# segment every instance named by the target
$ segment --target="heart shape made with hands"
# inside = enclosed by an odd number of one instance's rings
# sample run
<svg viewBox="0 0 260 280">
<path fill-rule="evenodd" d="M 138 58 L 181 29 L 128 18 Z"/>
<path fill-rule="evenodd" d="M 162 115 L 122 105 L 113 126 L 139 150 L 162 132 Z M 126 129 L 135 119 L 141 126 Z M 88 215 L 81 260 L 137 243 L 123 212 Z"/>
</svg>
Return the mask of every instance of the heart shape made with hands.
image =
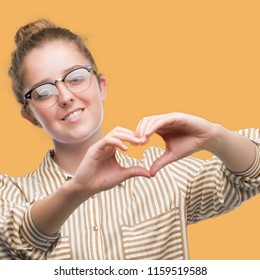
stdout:
<svg viewBox="0 0 260 280">
<path fill-rule="evenodd" d="M 207 121 L 199 117 L 189 115 L 182 113 L 169 113 L 169 114 L 146 117 L 139 122 L 135 131 L 130 130 L 122 127 L 118 127 L 113 130 L 110 135 L 116 143 L 120 142 L 120 144 L 116 144 L 117 148 L 121 148 L 124 152 L 128 150 L 128 144 L 139 147 L 146 148 L 150 137 L 156 135 L 163 141 L 163 145 L 158 145 L 159 147 L 164 146 L 165 152 L 160 156 L 155 159 L 151 166 L 150 173 L 154 174 L 163 167 L 171 162 L 178 160 L 200 150 L 209 148 L 209 139 L 212 146 L 212 135 L 214 135 L 214 125 Z M 127 146 L 122 143 L 126 142 Z M 136 151 L 139 153 L 140 149 Z"/>
<path fill-rule="evenodd" d="M 159 150 L 160 156 L 156 158 L 153 162 L 149 161 L 150 169 L 147 170 L 150 172 L 151 176 L 154 176 L 157 172 L 171 161 L 172 160 L 168 161 L 166 157 L 168 153 L 168 152 L 163 150 L 165 150 L 165 144 L 163 140 L 159 135 L 155 133 L 155 134 L 148 136 L 150 137 L 145 137 L 139 138 L 140 142 L 138 143 L 134 143 L 126 141 L 126 149 L 123 149 L 123 153 L 124 153 L 138 159 L 147 158 L 147 155 L 150 153 L 154 154 L 154 150 L 153 152 L 152 149 L 158 149 L 156 153 L 158 153 Z M 149 138 L 153 138 L 152 141 L 152 145 L 151 143 L 151 139 Z M 148 156 L 149 160 L 152 156 Z"/>
</svg>

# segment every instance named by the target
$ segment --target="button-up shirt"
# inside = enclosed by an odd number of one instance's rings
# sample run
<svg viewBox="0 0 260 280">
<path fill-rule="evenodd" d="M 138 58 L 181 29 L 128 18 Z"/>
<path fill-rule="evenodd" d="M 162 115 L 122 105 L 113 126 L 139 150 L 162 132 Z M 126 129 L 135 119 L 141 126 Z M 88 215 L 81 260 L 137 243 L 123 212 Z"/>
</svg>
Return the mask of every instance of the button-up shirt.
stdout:
<svg viewBox="0 0 260 280">
<path fill-rule="evenodd" d="M 244 172 L 235 174 L 228 170 L 216 156 L 207 160 L 203 160 L 190 156 L 169 164 L 160 170 L 155 177 L 148 179 L 144 177 L 134 177 L 123 182 L 110 190 L 99 193 L 82 203 L 71 215 L 57 234 L 50 236 L 43 233 L 35 226 L 30 213 L 32 205 L 39 200 L 51 194 L 61 187 L 70 176 L 57 165 L 52 158 L 52 152 L 48 152 L 37 170 L 22 177 L 0 176 L 0 259 L 93 259 L 188 259 L 188 252 L 186 230 L 187 225 L 222 214 L 234 209 L 250 198 L 259 193 L 260 187 L 260 154 L 259 150 L 260 134 L 259 129 L 245 129 L 239 133 L 251 138 L 256 145 L 256 157 L 253 165 Z M 153 162 L 165 152 L 157 147 L 151 147 L 145 151 L 142 159 L 135 159 L 117 151 L 116 155 L 118 162 L 125 167 L 136 165 L 149 169 Z"/>
</svg>

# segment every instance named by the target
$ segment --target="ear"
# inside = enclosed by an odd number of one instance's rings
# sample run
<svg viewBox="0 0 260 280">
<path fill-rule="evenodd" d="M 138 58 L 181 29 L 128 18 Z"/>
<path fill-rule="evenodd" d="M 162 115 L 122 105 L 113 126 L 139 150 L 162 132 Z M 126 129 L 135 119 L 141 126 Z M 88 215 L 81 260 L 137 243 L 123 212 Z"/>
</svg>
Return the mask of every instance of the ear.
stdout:
<svg viewBox="0 0 260 280">
<path fill-rule="evenodd" d="M 34 125 L 41 127 L 40 123 L 37 121 L 37 119 L 30 114 L 24 109 L 20 109 L 22 110 L 20 111 L 23 118 L 24 118 L 30 122 Z"/>
<path fill-rule="evenodd" d="M 102 101 L 106 100 L 107 83 L 107 80 L 105 76 L 101 75 L 100 74 L 99 79 L 100 94 Z"/>
</svg>

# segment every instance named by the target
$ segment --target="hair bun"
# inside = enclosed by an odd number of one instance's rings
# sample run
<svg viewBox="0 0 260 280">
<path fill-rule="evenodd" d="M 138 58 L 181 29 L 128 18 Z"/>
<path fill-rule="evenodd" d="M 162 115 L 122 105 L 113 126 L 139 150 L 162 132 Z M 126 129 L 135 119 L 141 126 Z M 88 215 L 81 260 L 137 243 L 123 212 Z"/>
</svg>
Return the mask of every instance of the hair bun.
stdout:
<svg viewBox="0 0 260 280">
<path fill-rule="evenodd" d="M 15 36 L 14 40 L 17 46 L 21 44 L 25 41 L 31 36 L 46 28 L 53 28 L 57 27 L 57 26 L 48 20 L 44 19 L 40 19 L 40 20 L 35 21 L 27 24 L 21 27 L 17 32 Z"/>
</svg>

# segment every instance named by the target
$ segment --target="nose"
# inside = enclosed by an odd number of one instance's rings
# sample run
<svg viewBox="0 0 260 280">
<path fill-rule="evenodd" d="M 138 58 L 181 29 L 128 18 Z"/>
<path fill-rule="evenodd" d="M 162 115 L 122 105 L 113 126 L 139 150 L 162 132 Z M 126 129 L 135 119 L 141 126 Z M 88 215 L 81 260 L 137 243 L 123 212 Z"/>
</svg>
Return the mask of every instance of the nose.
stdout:
<svg viewBox="0 0 260 280">
<path fill-rule="evenodd" d="M 62 81 L 58 81 L 60 82 L 56 82 L 56 86 L 57 88 L 59 93 L 58 98 L 58 102 L 61 107 L 63 107 L 67 106 L 74 101 L 75 97 L 74 97 L 73 93 L 70 92 L 67 88 Z"/>
</svg>

